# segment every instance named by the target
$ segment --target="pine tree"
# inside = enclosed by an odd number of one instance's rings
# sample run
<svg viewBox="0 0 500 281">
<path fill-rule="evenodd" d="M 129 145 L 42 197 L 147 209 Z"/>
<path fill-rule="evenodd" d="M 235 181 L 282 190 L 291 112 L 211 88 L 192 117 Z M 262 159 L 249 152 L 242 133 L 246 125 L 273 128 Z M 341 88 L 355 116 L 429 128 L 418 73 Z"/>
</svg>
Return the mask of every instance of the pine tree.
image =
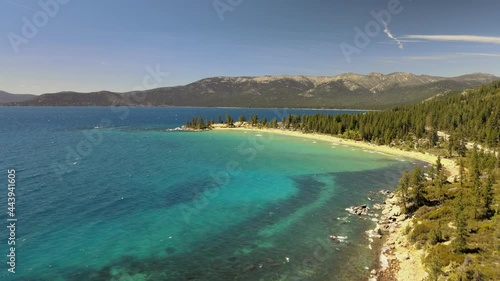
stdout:
<svg viewBox="0 0 500 281">
<path fill-rule="evenodd" d="M 441 158 L 439 155 L 436 161 L 436 168 L 438 174 L 441 170 L 442 170 L 443 166 L 441 162 Z"/>
<path fill-rule="evenodd" d="M 450 135 L 448 139 L 448 144 L 447 146 L 449 157 L 452 157 L 453 156 L 453 152 L 455 145 L 455 139 L 453 135 Z"/>
<path fill-rule="evenodd" d="M 438 174 L 435 180 L 435 185 L 438 192 L 439 200 L 441 202 L 442 202 L 444 195 L 444 183 L 446 182 L 446 178 L 442 169 Z"/>
<path fill-rule="evenodd" d="M 481 174 L 479 166 L 479 156 L 475 148 L 472 151 L 469 164 L 470 168 L 470 180 L 475 188 L 479 186 L 480 186 L 480 176 Z"/>
<path fill-rule="evenodd" d="M 496 239 L 494 240 L 494 244 L 495 250 L 500 251 L 500 227 L 496 227 L 495 229 L 494 236 Z M 493 218 L 492 217 L 493 225 L 499 226 L 500 224 L 500 210 L 497 206 L 497 209 Z"/>
<path fill-rule="evenodd" d="M 234 126 L 234 121 L 230 115 L 231 114 L 226 114 L 226 122 L 227 126 L 231 127 Z"/>
<path fill-rule="evenodd" d="M 464 140 L 460 140 L 458 145 L 457 146 L 455 150 L 459 156 L 464 157 L 466 156 L 467 149 L 465 145 L 466 141 Z"/>
<path fill-rule="evenodd" d="M 412 188 L 413 197 L 413 201 L 415 204 L 417 208 L 423 205 L 425 198 L 423 192 L 424 194 L 424 188 L 423 183 L 425 179 L 423 170 L 420 166 L 416 166 L 412 172 L 411 172 L 409 180 L 409 184 Z"/>
<path fill-rule="evenodd" d="M 402 176 L 399 181 L 398 190 L 399 192 L 400 190 L 402 200 L 403 202 L 403 208 L 405 213 L 407 213 L 407 208 L 409 197 L 408 191 L 409 185 L 409 175 L 408 171 L 405 170 L 402 175 Z"/>
<path fill-rule="evenodd" d="M 276 118 L 274 118 L 271 122 L 271 128 L 278 128 L 278 122 Z"/>
<path fill-rule="evenodd" d="M 251 114 L 249 121 L 252 126 L 257 126 L 259 122 L 259 119 L 258 114 L 253 114 L 252 116 Z"/>
<path fill-rule="evenodd" d="M 433 180 L 436 178 L 437 171 L 435 169 L 434 165 L 429 165 L 427 173 L 429 177 L 430 177 L 432 181 Z"/>
<path fill-rule="evenodd" d="M 475 148 L 473 148 L 472 151 L 469 165 L 470 167 L 470 180 L 472 183 L 472 187 L 474 191 L 474 219 L 478 219 L 481 212 L 480 210 L 482 206 L 481 202 L 482 198 L 481 193 L 481 185 L 480 176 L 481 174 L 479 166 L 479 156 Z"/>
<path fill-rule="evenodd" d="M 459 163 L 459 173 L 460 183 L 460 187 L 463 187 L 464 171 L 464 167 L 462 158 L 460 156 Z"/>
<path fill-rule="evenodd" d="M 488 217 L 492 212 L 492 208 L 491 208 L 493 201 L 494 196 L 494 192 L 493 185 L 495 181 L 495 180 L 491 170 L 487 179 L 484 183 L 482 190 L 482 192 L 483 208 L 485 217 Z"/>
<path fill-rule="evenodd" d="M 436 131 L 432 129 L 428 133 L 428 147 L 429 149 L 435 146 L 436 146 L 437 143 L 439 139 Z"/>
<path fill-rule="evenodd" d="M 463 190 L 459 190 L 459 196 L 455 199 L 454 210 L 454 215 L 456 230 L 456 236 L 453 242 L 454 250 L 457 254 L 463 252 L 466 248 L 467 226 L 467 221 L 465 211 L 465 206 L 463 200 Z"/>
<path fill-rule="evenodd" d="M 238 121 L 239 122 L 243 123 L 244 122 L 246 121 L 246 118 L 244 114 L 243 114 L 239 116 Z"/>
</svg>

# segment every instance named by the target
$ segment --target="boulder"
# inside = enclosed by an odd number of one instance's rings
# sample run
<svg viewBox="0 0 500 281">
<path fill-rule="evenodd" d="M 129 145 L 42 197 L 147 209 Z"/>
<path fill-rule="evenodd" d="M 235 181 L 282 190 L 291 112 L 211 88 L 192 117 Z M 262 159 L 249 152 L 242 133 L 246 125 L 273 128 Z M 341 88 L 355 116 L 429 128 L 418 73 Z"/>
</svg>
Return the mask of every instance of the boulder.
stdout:
<svg viewBox="0 0 500 281">
<path fill-rule="evenodd" d="M 401 207 L 397 206 L 393 206 L 390 212 L 389 211 L 389 216 L 394 217 L 400 216 L 401 214 Z"/>
<path fill-rule="evenodd" d="M 348 208 L 344 209 L 351 214 L 358 215 L 368 215 L 369 213 L 369 208 L 365 203 L 364 205 L 356 206 L 352 206 Z"/>
<path fill-rule="evenodd" d="M 401 222 L 407 219 L 407 215 L 405 214 L 403 214 L 399 216 L 396 220 L 396 222 Z"/>
<path fill-rule="evenodd" d="M 398 199 L 397 197 L 389 197 L 389 198 L 385 200 L 386 204 L 393 205 L 397 205 L 399 200 Z"/>
</svg>

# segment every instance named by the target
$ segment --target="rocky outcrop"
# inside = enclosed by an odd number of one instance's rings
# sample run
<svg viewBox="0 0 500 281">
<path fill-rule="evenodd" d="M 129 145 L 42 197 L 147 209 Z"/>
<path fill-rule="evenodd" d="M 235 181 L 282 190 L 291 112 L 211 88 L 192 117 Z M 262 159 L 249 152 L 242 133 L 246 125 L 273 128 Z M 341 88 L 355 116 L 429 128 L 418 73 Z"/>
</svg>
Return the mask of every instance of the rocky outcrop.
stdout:
<svg viewBox="0 0 500 281">
<path fill-rule="evenodd" d="M 370 213 L 370 208 L 365 204 L 358 206 L 352 206 L 348 208 L 344 209 L 349 213 L 355 215 L 360 215 L 358 216 L 365 215 L 369 215 Z"/>
</svg>

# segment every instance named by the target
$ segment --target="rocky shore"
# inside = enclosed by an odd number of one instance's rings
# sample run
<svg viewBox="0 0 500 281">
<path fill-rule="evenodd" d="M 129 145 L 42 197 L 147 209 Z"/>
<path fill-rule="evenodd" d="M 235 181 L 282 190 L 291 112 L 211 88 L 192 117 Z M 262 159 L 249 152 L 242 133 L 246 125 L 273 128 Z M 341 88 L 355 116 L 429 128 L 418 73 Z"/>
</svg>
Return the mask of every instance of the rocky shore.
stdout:
<svg viewBox="0 0 500 281">
<path fill-rule="evenodd" d="M 399 203 L 399 197 L 395 194 L 387 190 L 382 190 L 378 193 L 384 194 L 385 199 L 383 203 L 375 203 L 372 208 L 365 204 L 358 206 L 351 206 L 345 210 L 352 215 L 371 217 L 372 221 L 376 222 L 376 227 L 366 232 L 370 243 L 370 248 L 375 239 L 382 239 L 383 243 L 380 249 L 379 265 L 378 268 L 371 269 L 369 280 L 372 281 L 416 280 L 417 281 L 424 280 L 427 275 L 425 268 L 421 262 L 421 258 L 424 254 L 423 250 L 417 250 L 409 243 L 404 232 L 407 227 L 411 227 L 412 221 L 407 215 L 403 213 Z"/>
<path fill-rule="evenodd" d="M 418 281 L 423 280 L 427 277 L 427 273 L 421 259 L 424 254 L 423 250 L 417 250 L 409 242 L 404 232 L 407 227 L 412 225 L 412 220 L 404 214 L 399 206 L 399 197 L 391 193 L 384 202 L 381 216 L 379 222 L 379 227 L 384 237 L 384 242 L 380 253 L 379 268 L 376 272 L 371 272 L 370 280 L 386 281 L 401 280 L 413 280 Z"/>
</svg>

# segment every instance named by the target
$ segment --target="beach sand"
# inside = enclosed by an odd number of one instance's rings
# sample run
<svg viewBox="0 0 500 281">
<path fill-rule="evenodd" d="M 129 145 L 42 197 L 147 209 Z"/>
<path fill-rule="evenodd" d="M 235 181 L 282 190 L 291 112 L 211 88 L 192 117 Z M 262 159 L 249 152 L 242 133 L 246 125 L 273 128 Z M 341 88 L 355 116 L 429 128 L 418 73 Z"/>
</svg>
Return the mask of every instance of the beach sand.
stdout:
<svg viewBox="0 0 500 281">
<path fill-rule="evenodd" d="M 388 154 L 406 157 L 415 159 L 432 164 L 436 164 L 437 156 L 427 153 L 423 153 L 415 151 L 407 151 L 397 148 L 384 145 L 378 145 L 365 142 L 346 139 L 323 134 L 306 133 L 276 129 L 271 129 L 263 128 L 263 129 L 248 127 L 240 127 L 228 128 L 220 124 L 215 124 L 213 128 L 215 130 L 249 131 L 265 132 L 289 136 L 298 137 L 329 142 L 337 144 L 343 144 L 364 149 L 376 151 Z M 441 163 L 447 172 L 448 170 L 449 180 L 453 180 L 453 176 L 458 175 L 458 167 L 454 161 L 450 159 L 441 159 Z"/>
<path fill-rule="evenodd" d="M 397 221 L 386 225 L 387 230 L 384 234 L 384 242 L 381 248 L 379 267 L 376 275 L 369 280 L 389 281 L 396 280 L 424 280 L 427 276 L 424 265 L 422 264 L 423 250 L 417 250 L 409 243 L 406 236 L 403 232 L 407 225 L 411 226 L 412 220 L 403 214 L 394 215 L 395 209 L 398 208 L 397 203 L 398 197 L 394 198 L 385 202 L 383 210 L 383 214 L 392 214 Z M 307 133 L 277 129 L 242 127 L 228 128 L 220 124 L 216 124 L 213 129 L 218 130 L 249 131 L 274 133 L 287 136 L 298 137 L 346 145 L 380 152 L 388 154 L 411 158 L 432 164 L 436 164 L 437 156 L 428 153 L 424 153 L 413 151 L 407 151 L 396 148 L 383 145 L 377 145 L 366 142 L 344 139 L 328 135 Z M 453 160 L 447 159 L 441 159 L 441 162 L 448 175 L 448 180 L 451 181 L 459 174 L 459 168 Z"/>
</svg>

